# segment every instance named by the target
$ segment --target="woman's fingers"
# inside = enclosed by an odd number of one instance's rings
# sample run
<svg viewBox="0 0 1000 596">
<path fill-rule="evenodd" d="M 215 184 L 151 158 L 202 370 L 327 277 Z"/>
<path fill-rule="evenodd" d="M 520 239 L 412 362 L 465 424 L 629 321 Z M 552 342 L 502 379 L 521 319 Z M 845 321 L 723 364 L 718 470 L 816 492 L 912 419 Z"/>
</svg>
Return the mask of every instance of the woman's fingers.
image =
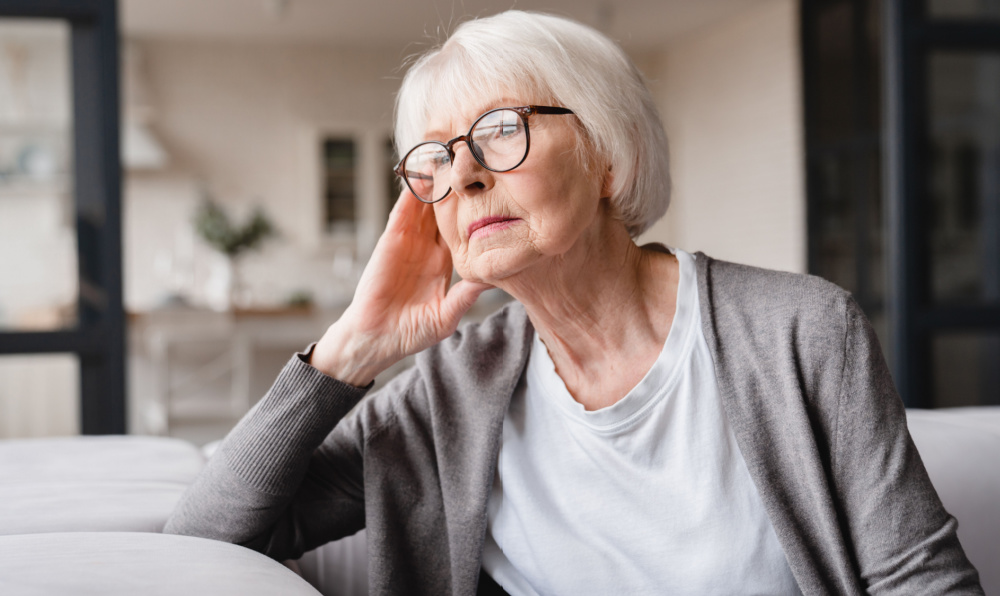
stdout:
<svg viewBox="0 0 1000 596">
<path fill-rule="evenodd" d="M 459 319 L 476 296 L 466 297 L 461 289 L 450 302 L 447 298 L 452 271 L 451 252 L 440 240 L 433 207 L 416 199 L 408 190 L 403 190 L 391 212 L 389 221 L 359 282 L 350 314 L 359 316 L 358 328 L 383 329 L 389 334 L 398 331 L 402 337 L 419 338 L 433 343 L 442 326 L 449 325 L 456 312 Z M 411 346 L 416 350 L 428 346 Z M 425 330 L 412 329 L 414 325 Z"/>
<path fill-rule="evenodd" d="M 411 206 L 408 202 L 415 201 L 420 202 L 412 194 L 407 187 L 404 186 L 390 212 L 388 220 L 390 224 L 397 218 L 399 217 L 401 211 Z"/>
<path fill-rule="evenodd" d="M 319 361 L 330 370 L 340 370 L 348 363 L 346 370 L 369 374 L 405 356 L 427 348 L 453 333 L 462 317 L 472 306 L 480 294 L 492 286 L 463 280 L 449 288 L 452 272 L 451 252 L 439 234 L 433 207 L 416 199 L 408 190 L 404 190 L 390 213 L 389 221 L 360 280 L 352 304 L 317 347 Z M 363 345 L 364 349 L 347 350 L 348 354 L 363 355 L 374 362 L 338 362 L 345 353 L 333 351 L 337 341 L 349 346 Z"/>
<path fill-rule="evenodd" d="M 436 233 L 436 225 L 433 215 L 433 207 L 429 204 L 423 203 L 412 194 L 408 189 L 404 189 L 401 193 L 391 211 L 386 231 L 395 231 L 399 233 L 410 234 L 416 233 L 420 234 L 427 233 L 431 225 Z"/>
<path fill-rule="evenodd" d="M 386 228 L 377 244 L 373 260 L 377 262 L 380 258 L 405 263 L 409 266 L 440 266 L 441 260 L 436 246 L 438 234 L 433 207 L 418 200 L 408 190 L 402 192 L 390 215 Z"/>
</svg>

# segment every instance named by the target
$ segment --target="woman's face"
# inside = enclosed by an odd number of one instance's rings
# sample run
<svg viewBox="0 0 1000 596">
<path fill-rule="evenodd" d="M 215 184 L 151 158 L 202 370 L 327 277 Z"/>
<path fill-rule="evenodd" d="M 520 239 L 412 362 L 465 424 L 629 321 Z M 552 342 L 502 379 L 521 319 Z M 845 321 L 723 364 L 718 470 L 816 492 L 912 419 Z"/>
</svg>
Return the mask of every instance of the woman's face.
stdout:
<svg viewBox="0 0 1000 596">
<path fill-rule="evenodd" d="M 524 162 L 514 170 L 503 173 L 490 172 L 477 162 L 464 142 L 454 144 L 455 156 L 450 173 L 451 193 L 442 201 L 434 204 L 437 227 L 451 252 L 456 270 L 465 279 L 494 284 L 569 251 L 599 216 L 603 179 L 586 171 L 580 160 L 576 116 L 535 114 L 529 119 L 530 149 Z M 527 105 L 522 101 L 505 99 L 476 106 L 451 114 L 441 114 L 429 121 L 424 140 L 446 141 L 466 133 L 479 114 L 496 107 Z"/>
</svg>

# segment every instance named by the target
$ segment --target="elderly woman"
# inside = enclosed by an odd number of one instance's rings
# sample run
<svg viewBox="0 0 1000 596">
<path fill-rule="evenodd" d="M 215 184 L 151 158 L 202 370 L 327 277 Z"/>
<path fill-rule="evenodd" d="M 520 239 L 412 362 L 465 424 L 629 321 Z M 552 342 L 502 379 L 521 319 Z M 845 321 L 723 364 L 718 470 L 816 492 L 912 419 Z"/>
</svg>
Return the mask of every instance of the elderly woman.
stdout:
<svg viewBox="0 0 1000 596">
<path fill-rule="evenodd" d="M 817 278 L 761 270 L 633 241 L 667 209 L 669 194 L 666 139 L 643 78 L 618 46 L 594 30 L 564 19 L 518 11 L 462 24 L 446 43 L 412 65 L 398 95 L 396 136 L 403 158 L 397 170 L 406 185 L 347 311 L 309 350 L 292 358 L 262 402 L 236 427 L 180 504 L 166 530 L 232 541 L 284 560 L 367 527 L 371 589 L 378 594 L 469 594 L 499 586 L 511 594 L 853 594 L 980 593 L 977 577 L 957 541 L 955 520 L 943 509 L 907 433 L 904 414 L 868 322 L 847 293 Z M 517 299 L 479 325 L 456 326 L 479 294 L 494 286 Z M 418 354 L 417 365 L 362 402 L 375 376 L 409 354 Z M 463 280 L 451 286 L 453 267 Z"/>
</svg>

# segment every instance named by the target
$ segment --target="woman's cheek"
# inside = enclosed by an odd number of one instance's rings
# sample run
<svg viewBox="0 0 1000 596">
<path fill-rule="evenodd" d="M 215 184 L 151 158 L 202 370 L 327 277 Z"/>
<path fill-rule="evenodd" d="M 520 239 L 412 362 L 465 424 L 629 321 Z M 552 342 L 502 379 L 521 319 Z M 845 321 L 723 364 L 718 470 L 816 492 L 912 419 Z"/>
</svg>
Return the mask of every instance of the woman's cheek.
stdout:
<svg viewBox="0 0 1000 596">
<path fill-rule="evenodd" d="M 465 252 L 461 244 L 461 237 L 457 225 L 457 218 L 454 210 L 445 208 L 436 204 L 435 207 L 435 217 L 439 232 L 451 252 L 454 262 L 458 262 L 461 259 Z"/>
<path fill-rule="evenodd" d="M 455 234 L 455 219 L 453 210 L 447 208 L 441 203 L 437 203 L 433 205 L 435 221 L 440 235 L 444 238 L 449 247 L 453 247 L 453 243 Z"/>
</svg>

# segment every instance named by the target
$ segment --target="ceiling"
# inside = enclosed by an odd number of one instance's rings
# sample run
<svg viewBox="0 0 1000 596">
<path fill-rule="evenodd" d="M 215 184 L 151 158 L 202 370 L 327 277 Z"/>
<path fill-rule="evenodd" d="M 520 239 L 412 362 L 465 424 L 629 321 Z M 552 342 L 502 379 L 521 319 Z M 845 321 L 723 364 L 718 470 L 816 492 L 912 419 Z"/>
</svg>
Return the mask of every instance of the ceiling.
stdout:
<svg viewBox="0 0 1000 596">
<path fill-rule="evenodd" d="M 511 8 L 547 12 L 568 16 L 604 31 L 628 48 L 638 50 L 657 49 L 673 38 L 767 0 L 120 0 L 122 28 L 126 36 L 136 38 L 173 38 L 268 42 L 322 43 L 344 46 L 403 48 L 414 42 L 438 41 L 459 22 L 473 16 L 489 15 Z"/>
</svg>

